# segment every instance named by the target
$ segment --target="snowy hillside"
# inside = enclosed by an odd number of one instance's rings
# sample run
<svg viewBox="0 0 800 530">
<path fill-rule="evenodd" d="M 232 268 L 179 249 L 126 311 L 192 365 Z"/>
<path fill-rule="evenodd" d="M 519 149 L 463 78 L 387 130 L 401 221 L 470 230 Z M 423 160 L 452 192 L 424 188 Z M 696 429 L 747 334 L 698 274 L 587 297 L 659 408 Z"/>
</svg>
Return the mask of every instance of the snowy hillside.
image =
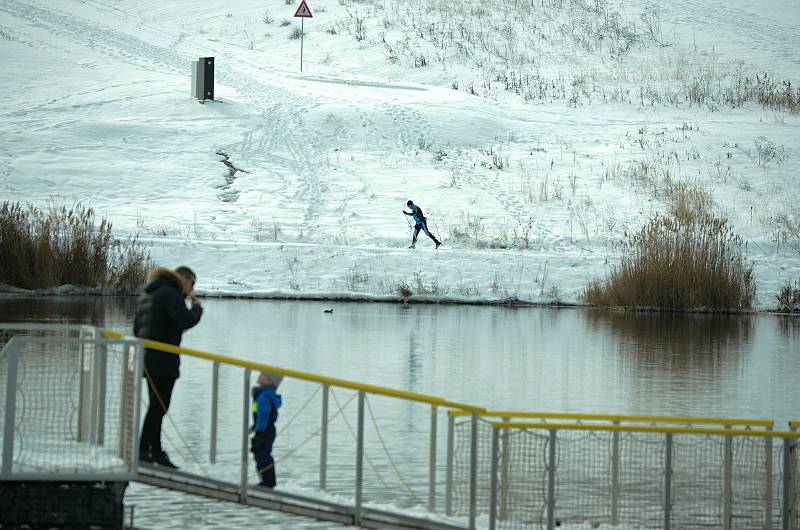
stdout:
<svg viewBox="0 0 800 530">
<path fill-rule="evenodd" d="M 112 221 L 120 237 L 138 233 L 159 265 L 195 267 L 201 293 L 398 298 L 398 288 L 439 299 L 578 303 L 584 286 L 618 262 L 613 245 L 666 207 L 664 188 L 680 181 L 708 192 L 715 212 L 730 219 L 755 267 L 759 308 L 773 308 L 779 287 L 800 278 L 800 183 L 800 114 L 775 103 L 760 105 L 752 93 L 779 95 L 800 85 L 796 27 L 800 27 L 800 4 L 792 0 L 756 4 L 745 0 L 656 2 L 585 0 L 485 1 L 425 0 L 310 0 L 313 19 L 306 19 L 302 74 L 296 1 L 0 0 L 0 92 L 0 199 L 44 205 L 84 203 Z M 204 55 L 216 57 L 216 101 L 201 105 L 190 97 L 190 62 Z M 404 209 L 409 197 L 424 209 L 433 232 L 446 243 L 438 252 L 423 234 L 413 251 Z"/>
</svg>

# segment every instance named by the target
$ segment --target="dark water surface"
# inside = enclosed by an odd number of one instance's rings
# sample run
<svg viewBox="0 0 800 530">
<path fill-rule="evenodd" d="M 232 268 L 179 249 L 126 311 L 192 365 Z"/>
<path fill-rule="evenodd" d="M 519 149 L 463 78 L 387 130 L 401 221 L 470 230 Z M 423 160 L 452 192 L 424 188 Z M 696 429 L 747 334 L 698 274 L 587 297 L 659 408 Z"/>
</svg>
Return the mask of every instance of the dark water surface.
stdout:
<svg viewBox="0 0 800 530">
<path fill-rule="evenodd" d="M 184 346 L 340 378 L 436 395 L 493 409 L 655 415 L 685 415 L 785 420 L 800 419 L 800 319 L 771 315 L 735 316 L 725 315 L 629 314 L 583 309 L 518 308 L 512 309 L 493 307 L 206 299 L 202 323 L 185 335 Z M 93 324 L 130 333 L 135 298 L 71 297 L 24 298 L 0 296 L 0 321 L 68 322 Z M 195 372 L 191 361 L 184 361 L 182 378 L 177 388 L 191 384 Z"/>
</svg>

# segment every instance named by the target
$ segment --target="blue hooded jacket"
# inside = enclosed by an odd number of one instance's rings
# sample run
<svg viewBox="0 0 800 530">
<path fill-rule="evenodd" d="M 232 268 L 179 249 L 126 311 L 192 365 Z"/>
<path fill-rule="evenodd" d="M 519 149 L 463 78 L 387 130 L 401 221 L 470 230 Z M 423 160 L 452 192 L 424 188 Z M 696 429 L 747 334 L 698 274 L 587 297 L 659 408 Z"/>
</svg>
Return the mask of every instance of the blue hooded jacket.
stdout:
<svg viewBox="0 0 800 530">
<path fill-rule="evenodd" d="M 253 409 L 254 423 L 253 432 L 265 432 L 270 424 L 274 424 L 277 419 L 278 411 L 282 404 L 282 398 L 272 386 L 260 386 L 252 388 L 253 400 L 254 398 Z"/>
<path fill-rule="evenodd" d="M 416 204 L 412 204 L 410 208 L 410 212 L 403 211 L 404 214 L 413 218 L 416 224 L 426 224 L 426 219 L 420 207 L 419 208 Z"/>
</svg>

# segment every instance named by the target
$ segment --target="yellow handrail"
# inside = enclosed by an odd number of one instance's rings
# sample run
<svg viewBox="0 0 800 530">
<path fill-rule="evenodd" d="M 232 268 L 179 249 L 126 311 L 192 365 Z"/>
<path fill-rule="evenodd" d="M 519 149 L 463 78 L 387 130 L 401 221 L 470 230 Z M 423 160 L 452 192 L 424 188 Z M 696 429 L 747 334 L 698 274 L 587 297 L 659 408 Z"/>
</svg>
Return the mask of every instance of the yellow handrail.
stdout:
<svg viewBox="0 0 800 530">
<path fill-rule="evenodd" d="M 468 416 L 475 412 L 483 417 L 558 419 L 567 419 L 591 421 L 650 423 L 678 423 L 764 427 L 770 429 L 775 425 L 773 420 L 706 418 L 702 417 L 634 416 L 594 414 L 504 411 L 488 411 L 482 407 L 451 401 L 435 396 L 393 389 L 376 385 L 365 384 L 342 379 L 317 375 L 312 373 L 278 367 L 270 365 L 173 345 L 143 338 L 144 347 L 171 353 L 190 356 L 258 371 L 266 371 L 302 380 L 379 395 L 434 405 L 449 409 L 448 414 L 452 416 Z M 503 422 L 502 425 L 530 425 L 539 428 L 553 428 L 557 425 L 571 425 L 576 428 L 575 424 L 539 424 L 519 422 Z M 110 330 L 103 330 L 103 337 L 119 340 L 124 338 L 123 334 Z M 610 430 L 605 427 L 620 427 L 621 426 L 586 425 L 587 429 Z M 788 423 L 791 429 L 800 428 L 800 421 L 793 421 Z M 629 426 L 628 430 L 643 430 L 647 433 L 648 427 Z M 730 434 L 731 430 L 697 429 L 705 432 L 717 431 Z M 661 429 L 653 432 L 670 432 L 668 428 L 654 428 Z M 743 431 L 750 435 L 756 435 L 757 431 Z M 616 430 L 626 430 L 624 427 Z"/>
<path fill-rule="evenodd" d="M 603 425 L 540 423 L 512 422 L 491 422 L 492 427 L 496 429 L 518 429 L 561 430 L 601 431 L 622 432 L 632 432 L 686 434 L 700 434 L 720 436 L 741 436 L 800 439 L 800 432 L 788 431 L 773 431 L 761 430 L 757 431 L 741 429 L 714 429 L 671 427 L 645 426 L 621 425 Z"/>
<path fill-rule="evenodd" d="M 638 416 L 568 413 L 532 412 L 508 411 L 486 411 L 479 414 L 483 417 L 518 418 L 557 419 L 566 419 L 592 421 L 627 422 L 646 423 L 673 423 L 706 424 L 741 426 L 753 426 L 771 428 L 775 425 L 773 420 L 746 419 L 733 419 L 698 417 L 664 416 Z M 451 416 L 467 416 L 471 414 L 456 410 L 452 410 L 447 412 Z"/>
<path fill-rule="evenodd" d="M 328 377 L 291 369 L 282 368 L 265 364 L 173 345 L 143 338 L 143 343 L 146 348 L 177 354 L 190 356 L 257 371 L 265 371 L 297 379 L 343 388 L 359 391 L 434 405 L 445 408 L 451 408 L 478 412 L 485 411 L 482 407 L 450 401 L 440 397 L 388 388 L 375 385 L 364 384 L 337 378 Z M 108 330 L 103 330 L 104 337 L 119 340 L 123 338 L 122 334 Z"/>
</svg>

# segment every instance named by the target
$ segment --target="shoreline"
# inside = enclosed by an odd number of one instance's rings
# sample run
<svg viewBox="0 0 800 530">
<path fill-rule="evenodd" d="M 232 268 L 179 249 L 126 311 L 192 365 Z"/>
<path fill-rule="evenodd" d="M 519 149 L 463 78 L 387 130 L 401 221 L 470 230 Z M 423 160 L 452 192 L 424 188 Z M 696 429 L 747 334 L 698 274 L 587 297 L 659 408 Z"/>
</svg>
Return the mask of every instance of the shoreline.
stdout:
<svg viewBox="0 0 800 530">
<path fill-rule="evenodd" d="M 523 300 L 512 297 L 491 299 L 473 299 L 454 297 L 437 297 L 426 295 L 420 295 L 407 298 L 396 295 L 375 295 L 367 293 L 291 293 L 283 291 L 272 291 L 241 293 L 220 291 L 214 292 L 197 291 L 197 296 L 202 299 L 289 301 L 352 303 L 421 304 L 430 305 L 502 307 L 511 309 L 534 308 L 563 309 L 588 309 L 624 313 L 672 313 L 734 315 L 740 316 L 759 315 L 793 316 L 800 317 L 800 311 L 781 311 L 776 308 L 755 308 L 742 310 L 732 309 L 710 309 L 706 308 L 684 309 L 679 308 L 669 309 L 653 307 L 599 307 L 588 304 L 561 302 L 538 302 Z M 0 289 L 0 298 L 15 298 L 24 299 L 74 297 L 128 297 L 135 298 L 139 294 L 110 292 L 101 288 L 84 288 L 68 285 L 37 290 L 29 290 L 3 285 Z"/>
</svg>

